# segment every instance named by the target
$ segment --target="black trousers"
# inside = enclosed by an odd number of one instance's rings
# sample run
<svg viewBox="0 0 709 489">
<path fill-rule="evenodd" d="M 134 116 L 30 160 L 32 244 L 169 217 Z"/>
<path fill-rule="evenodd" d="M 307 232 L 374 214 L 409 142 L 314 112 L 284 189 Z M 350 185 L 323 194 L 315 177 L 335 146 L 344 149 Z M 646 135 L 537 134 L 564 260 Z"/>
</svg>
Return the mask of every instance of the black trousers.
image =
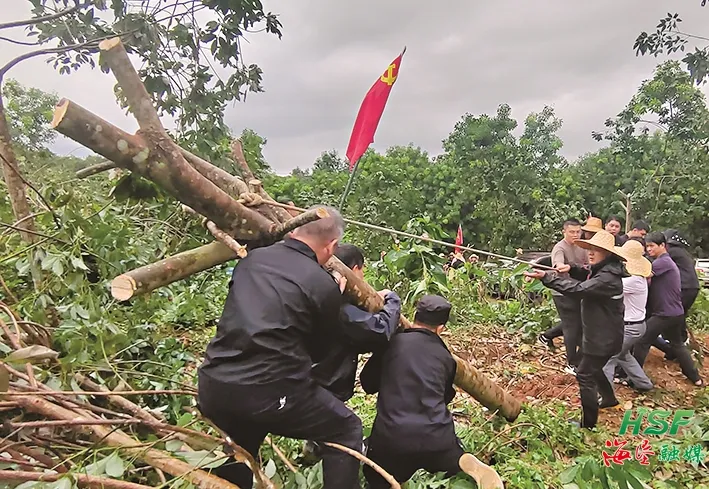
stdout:
<svg viewBox="0 0 709 489">
<path fill-rule="evenodd" d="M 608 380 L 603 371 L 603 368 L 611 357 L 611 355 L 590 355 L 585 353 L 581 355 L 581 360 L 577 370 L 577 380 L 579 385 L 582 408 L 583 413 L 582 417 L 581 426 L 585 428 L 594 428 L 597 422 L 599 407 L 598 396 L 599 392 L 605 403 L 616 399 L 612 385 Z"/>
<path fill-rule="evenodd" d="M 581 354 L 580 350 L 583 338 L 581 312 L 581 301 L 575 298 L 555 295 L 553 299 L 560 317 L 566 352 L 567 362 L 569 365 L 578 366 L 581 360 Z"/>
<path fill-rule="evenodd" d="M 202 413 L 228 435 L 232 441 L 246 450 L 258 459 L 259 448 L 268 433 L 298 439 L 337 443 L 360 452 L 362 448 L 362 426 L 359 418 L 328 391 L 310 381 L 292 381 L 256 386 L 237 386 L 216 381 L 200 371 L 198 390 L 198 406 Z M 323 446 L 323 469 L 324 489 L 350 489 L 359 488 L 359 461 L 344 452 Z M 245 489 L 252 489 L 252 473 L 246 465 L 231 460 L 212 471 L 217 475 Z"/>
<path fill-rule="evenodd" d="M 461 471 L 459 464 L 460 457 L 465 453 L 462 447 L 457 443 L 452 444 L 450 448 L 444 451 L 411 453 L 399 452 L 383 446 L 377 446 L 373 441 L 367 452 L 367 456 L 390 474 L 401 484 L 407 481 L 418 469 L 423 469 L 430 473 L 445 472 L 447 477 L 452 477 Z M 391 486 L 375 471 L 366 464 L 363 470 L 369 489 L 387 489 Z"/>
<path fill-rule="evenodd" d="M 682 337 L 682 332 L 686 324 L 684 315 L 674 317 L 652 316 L 647 322 L 647 327 L 646 332 L 642 339 L 635 345 L 633 354 L 640 365 L 643 366 L 649 351 L 650 347 L 660 334 L 669 341 L 670 351 L 677 358 L 683 373 L 687 378 L 693 382 L 699 381 L 700 377 L 690 353 L 684 344 Z"/>
<path fill-rule="evenodd" d="M 700 289 L 681 289 L 681 297 L 684 311 L 683 324 L 681 335 L 681 339 L 684 344 L 688 337 L 686 318 L 698 295 Z M 664 341 L 658 337 L 653 341 L 652 345 L 667 355 L 673 356 L 672 347 L 665 337 L 665 341 Z"/>
<path fill-rule="evenodd" d="M 544 336 L 549 339 L 552 339 L 563 336 L 563 331 L 562 322 L 559 322 L 554 326 L 550 328 L 543 333 L 543 337 Z"/>
</svg>

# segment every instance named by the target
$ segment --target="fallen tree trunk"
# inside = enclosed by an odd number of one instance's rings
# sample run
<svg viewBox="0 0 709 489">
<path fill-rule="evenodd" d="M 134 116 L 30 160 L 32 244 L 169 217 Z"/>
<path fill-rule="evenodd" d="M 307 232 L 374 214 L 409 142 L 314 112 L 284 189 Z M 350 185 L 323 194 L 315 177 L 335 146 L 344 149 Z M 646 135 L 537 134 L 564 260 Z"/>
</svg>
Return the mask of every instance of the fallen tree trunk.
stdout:
<svg viewBox="0 0 709 489">
<path fill-rule="evenodd" d="M 207 245 L 192 249 L 119 275 L 111 282 L 111 293 L 114 298 L 120 301 L 126 301 L 137 295 L 144 294 L 156 289 L 231 260 L 237 257 L 236 253 L 220 242 L 214 242 Z"/>
<path fill-rule="evenodd" d="M 237 486 L 202 470 L 196 468 L 157 449 L 144 447 L 141 443 L 121 431 L 103 426 L 87 426 L 77 428 L 101 443 L 120 449 L 142 461 L 166 473 L 178 478 L 183 478 L 201 489 L 239 489 Z M 39 397 L 28 395 L 26 396 L 18 397 L 18 402 L 23 408 L 49 418 L 60 420 L 70 420 L 76 417 L 77 413 L 59 406 Z"/>
<path fill-rule="evenodd" d="M 453 354 L 457 366 L 455 384 L 474 398 L 491 411 L 498 411 L 509 421 L 514 421 L 519 415 L 521 411 L 521 402 L 496 384 L 468 362 Z M 383 309 L 383 300 L 367 282 L 358 278 L 351 270 L 335 257 L 324 265 L 330 271 L 336 271 L 347 279 L 345 294 L 352 303 L 371 312 L 377 312 Z M 411 327 L 410 321 L 402 315 L 401 324 L 405 327 Z"/>
<path fill-rule="evenodd" d="M 187 157 L 189 170 L 185 170 L 180 176 L 172 175 L 172 168 L 156 153 L 150 151 L 142 137 L 125 132 L 69 100 L 62 100 L 56 107 L 52 124 L 57 131 L 110 160 L 120 167 L 137 173 L 155 182 L 178 200 L 213 220 L 222 229 L 239 239 L 250 240 L 258 239 L 263 232 L 268 233 L 273 223 L 257 212 L 240 204 L 225 191 L 212 183 L 210 179 L 218 180 L 222 186 L 232 189 L 233 193 L 248 191 L 248 186 L 242 181 L 236 178 L 193 155 Z"/>
</svg>

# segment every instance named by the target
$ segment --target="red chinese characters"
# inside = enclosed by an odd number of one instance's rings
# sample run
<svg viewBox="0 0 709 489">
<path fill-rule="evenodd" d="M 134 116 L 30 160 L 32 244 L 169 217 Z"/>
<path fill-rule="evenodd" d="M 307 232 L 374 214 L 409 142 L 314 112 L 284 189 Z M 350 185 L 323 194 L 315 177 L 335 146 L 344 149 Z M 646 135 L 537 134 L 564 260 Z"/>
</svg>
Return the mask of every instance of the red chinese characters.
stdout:
<svg viewBox="0 0 709 489">
<path fill-rule="evenodd" d="M 632 459 L 632 455 L 631 451 L 624 448 L 627 443 L 627 440 L 620 440 L 616 439 L 606 441 L 605 443 L 606 447 L 610 448 L 615 447 L 616 449 L 614 453 L 610 455 L 604 451 L 602 453 L 604 466 L 608 467 L 612 464 L 623 465 L 624 461 Z"/>
<path fill-rule="evenodd" d="M 635 459 L 642 465 L 649 465 L 649 456 L 655 455 L 655 452 L 653 451 L 649 442 L 647 439 L 643 439 L 641 443 L 636 447 L 635 452 Z"/>
</svg>

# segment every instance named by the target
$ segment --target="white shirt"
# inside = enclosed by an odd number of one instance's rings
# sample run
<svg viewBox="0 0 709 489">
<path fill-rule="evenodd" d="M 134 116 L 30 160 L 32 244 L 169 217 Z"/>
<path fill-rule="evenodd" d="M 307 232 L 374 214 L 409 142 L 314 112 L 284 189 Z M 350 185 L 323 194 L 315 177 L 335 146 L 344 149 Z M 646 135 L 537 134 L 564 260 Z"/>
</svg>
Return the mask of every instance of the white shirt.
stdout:
<svg viewBox="0 0 709 489">
<path fill-rule="evenodd" d="M 624 317 L 624 322 L 637 322 L 645 320 L 646 312 L 646 306 L 648 294 L 648 284 L 646 278 L 638 276 L 633 276 L 622 278 L 623 283 L 625 312 Z"/>
</svg>

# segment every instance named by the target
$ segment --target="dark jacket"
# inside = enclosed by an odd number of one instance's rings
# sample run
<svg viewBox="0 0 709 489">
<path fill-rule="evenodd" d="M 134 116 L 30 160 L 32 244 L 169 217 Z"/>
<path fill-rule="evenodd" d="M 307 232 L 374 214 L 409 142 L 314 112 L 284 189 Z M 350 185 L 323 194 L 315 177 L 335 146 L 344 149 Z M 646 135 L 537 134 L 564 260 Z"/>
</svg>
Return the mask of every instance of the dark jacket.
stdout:
<svg viewBox="0 0 709 489">
<path fill-rule="evenodd" d="M 682 290 L 693 289 L 699 289 L 699 281 L 696 271 L 695 262 L 684 247 L 684 246 L 678 244 L 668 243 L 667 248 L 668 253 L 679 269 L 681 282 L 681 286 Z"/>
<path fill-rule="evenodd" d="M 339 287 L 331 275 L 317 263 L 315 252 L 302 242 L 290 238 L 271 246 L 253 250 L 235 266 L 223 312 L 218 324 L 216 336 L 208 345 L 204 362 L 200 368 L 201 373 L 223 383 L 242 385 L 262 385 L 280 381 L 296 381 L 311 380 L 311 365 L 324 357 L 338 323 L 342 297 Z"/>
<path fill-rule="evenodd" d="M 435 332 L 420 328 L 402 329 L 393 336 L 385 353 L 381 355 L 374 355 L 368 362 L 360 376 L 362 387 L 368 394 L 379 392 L 377 402 L 377 414 L 372 430 L 371 441 L 379 447 L 387 448 L 400 453 L 418 453 L 449 449 L 457 443 L 452 416 L 447 407 L 456 394 L 453 385 L 456 369 L 456 363 L 443 341 Z"/>
<path fill-rule="evenodd" d="M 375 315 L 350 304 L 346 304 L 340 309 L 341 320 L 338 326 L 340 332 L 332 343 L 326 356 L 319 362 L 313 365 L 312 376 L 317 383 L 331 392 L 340 400 L 345 401 L 353 397 L 359 354 L 383 351 L 397 328 L 399 322 L 401 309 L 401 301 L 397 293 L 391 292 L 384 299 L 384 308 Z"/>
<path fill-rule="evenodd" d="M 565 295 L 581 298 L 581 310 L 583 326 L 583 334 L 582 351 L 587 354 L 603 356 L 611 356 L 621 352 L 624 330 L 624 310 L 622 278 L 628 276 L 623 264 L 613 256 L 591 267 L 589 278 L 583 281 L 572 278 L 565 278 L 559 277 L 554 273 L 547 273 L 542 282 L 547 286 Z M 579 274 L 574 274 L 577 279 Z"/>
</svg>

